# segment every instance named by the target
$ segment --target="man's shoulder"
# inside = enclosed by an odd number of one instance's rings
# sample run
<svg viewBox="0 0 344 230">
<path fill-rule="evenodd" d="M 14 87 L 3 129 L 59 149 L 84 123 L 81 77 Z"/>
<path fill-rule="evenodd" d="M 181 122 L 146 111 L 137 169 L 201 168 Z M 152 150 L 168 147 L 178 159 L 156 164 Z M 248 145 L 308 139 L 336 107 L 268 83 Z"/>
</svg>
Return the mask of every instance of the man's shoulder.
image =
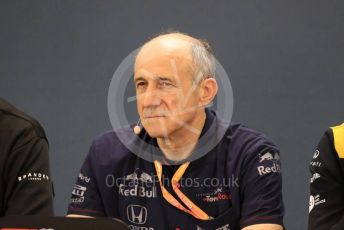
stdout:
<svg viewBox="0 0 344 230">
<path fill-rule="evenodd" d="M 245 125 L 241 123 L 230 123 L 227 134 L 231 141 L 230 143 L 235 146 L 236 149 L 241 149 L 242 153 L 249 154 L 254 154 L 254 155 L 263 153 L 265 151 L 269 150 L 278 151 L 277 147 L 271 139 L 263 133 L 254 129 L 250 128 Z"/>
<path fill-rule="evenodd" d="M 35 136 L 46 139 L 46 136 L 44 130 L 41 125 L 37 120 L 25 113 L 6 101 L 0 98 L 0 125 L 2 133 L 7 133 L 7 134 L 11 133 L 13 134 L 17 133 L 18 134 L 23 133 L 30 136 L 34 137 Z"/>
<path fill-rule="evenodd" d="M 129 137 L 133 129 L 127 128 L 122 128 L 115 130 L 108 130 L 99 134 L 93 139 L 91 147 L 91 154 L 95 155 L 100 161 L 105 163 L 110 160 L 111 162 L 123 160 L 125 158 L 132 157 L 133 155 L 129 149 L 126 146 L 127 143 L 124 143 L 126 137 Z M 129 141 L 129 139 L 126 140 Z"/>
<path fill-rule="evenodd" d="M 273 143 L 271 139 L 262 132 L 251 128 L 241 123 L 231 123 L 229 126 L 229 131 L 232 136 L 237 138 L 241 140 L 247 141 L 251 141 L 255 140 L 256 141 Z"/>
<path fill-rule="evenodd" d="M 99 147 L 105 148 L 108 147 L 113 147 L 113 145 L 124 145 L 124 143 L 123 143 L 126 137 L 129 138 L 132 136 L 133 131 L 130 127 L 126 127 L 124 128 L 107 130 L 101 133 L 94 137 L 93 142 L 93 144 L 96 144 L 98 148 Z"/>
<path fill-rule="evenodd" d="M 333 143 L 335 150 L 337 153 L 339 158 L 343 159 L 344 157 L 344 122 L 343 124 L 331 127 L 330 129 L 332 132 Z"/>
</svg>

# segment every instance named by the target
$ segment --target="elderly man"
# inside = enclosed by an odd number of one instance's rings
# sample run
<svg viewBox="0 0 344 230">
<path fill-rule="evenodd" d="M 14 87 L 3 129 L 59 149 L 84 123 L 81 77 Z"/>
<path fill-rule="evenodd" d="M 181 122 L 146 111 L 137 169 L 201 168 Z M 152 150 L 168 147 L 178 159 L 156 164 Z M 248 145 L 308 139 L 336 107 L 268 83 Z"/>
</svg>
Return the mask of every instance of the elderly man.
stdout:
<svg viewBox="0 0 344 230">
<path fill-rule="evenodd" d="M 218 87 L 215 78 L 215 59 L 208 43 L 178 32 L 174 32 L 158 36 L 145 43 L 137 55 L 134 70 L 134 79 L 136 87 L 137 109 L 144 129 L 135 128 L 136 137 L 152 147 L 145 147 L 152 150 L 152 160 L 143 159 L 128 149 L 119 137 L 134 130 L 124 128 L 108 132 L 96 138 L 84 163 L 72 193 L 72 201 L 67 212 L 71 216 L 105 216 L 119 218 L 128 224 L 131 229 L 212 229 L 279 230 L 283 228 L 283 205 L 281 189 L 282 185 L 278 149 L 263 135 L 238 124 L 230 125 L 219 118 L 215 112 L 207 108 L 217 94 Z M 194 157 L 203 144 L 214 141 L 218 144 L 200 157 Z M 107 178 L 112 174 L 118 183 L 110 187 Z M 225 129 L 224 135 L 217 136 L 220 129 Z"/>
</svg>

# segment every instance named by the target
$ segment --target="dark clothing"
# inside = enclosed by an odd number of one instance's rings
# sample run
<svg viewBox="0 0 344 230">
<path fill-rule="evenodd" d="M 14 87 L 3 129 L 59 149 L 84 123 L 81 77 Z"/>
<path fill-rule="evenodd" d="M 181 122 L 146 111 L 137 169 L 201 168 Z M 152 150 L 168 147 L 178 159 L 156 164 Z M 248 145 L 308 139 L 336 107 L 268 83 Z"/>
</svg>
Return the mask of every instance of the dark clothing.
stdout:
<svg viewBox="0 0 344 230">
<path fill-rule="evenodd" d="M 38 122 L 2 99 L 0 99 L 0 216 L 11 215 L 53 215 L 53 189 L 50 174 L 48 151 L 48 143 L 44 131 Z"/>
<path fill-rule="evenodd" d="M 310 166 L 311 177 L 310 184 L 309 218 L 309 230 L 325 230 L 344 229 L 344 123 L 343 125 L 330 128 L 325 133 L 321 139 L 313 156 Z"/>
<path fill-rule="evenodd" d="M 143 159 L 134 154 L 120 141 L 119 136 L 134 132 L 129 128 L 114 132 L 110 131 L 97 137 L 93 142 L 88 155 L 83 165 L 72 193 L 72 200 L 67 214 L 116 217 L 127 223 L 131 229 L 147 229 L 151 230 L 170 229 L 225 229 L 236 230 L 251 225 L 263 223 L 271 223 L 283 225 L 283 219 L 284 211 L 282 197 L 282 184 L 279 152 L 274 144 L 263 135 L 239 124 L 226 125 L 226 133 L 212 150 L 200 158 L 191 162 L 180 182 L 180 190 L 203 210 L 215 219 L 205 221 L 196 219 L 192 216 L 174 207 L 163 198 L 153 163 Z M 216 131 L 225 125 L 217 116 L 215 112 L 206 110 L 206 122 L 202 132 L 214 121 L 216 125 Z M 163 165 L 163 175 L 170 181 L 177 167 L 175 166 Z M 143 130 L 140 136 L 148 143 L 156 146 L 156 140 L 152 138 Z M 176 197 L 171 188 L 171 184 L 164 180 L 165 187 Z M 217 133 L 212 133 L 212 138 Z"/>
</svg>

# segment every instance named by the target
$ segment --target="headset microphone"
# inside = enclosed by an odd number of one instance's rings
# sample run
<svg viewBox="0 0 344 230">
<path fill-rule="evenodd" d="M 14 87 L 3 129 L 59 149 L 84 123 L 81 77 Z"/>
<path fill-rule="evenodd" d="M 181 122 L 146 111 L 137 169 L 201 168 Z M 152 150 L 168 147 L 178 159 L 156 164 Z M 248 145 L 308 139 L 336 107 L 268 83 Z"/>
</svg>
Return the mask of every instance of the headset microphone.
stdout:
<svg viewBox="0 0 344 230">
<path fill-rule="evenodd" d="M 141 131 L 140 122 L 140 118 L 137 123 L 134 127 L 133 130 L 136 135 L 138 135 Z"/>
</svg>

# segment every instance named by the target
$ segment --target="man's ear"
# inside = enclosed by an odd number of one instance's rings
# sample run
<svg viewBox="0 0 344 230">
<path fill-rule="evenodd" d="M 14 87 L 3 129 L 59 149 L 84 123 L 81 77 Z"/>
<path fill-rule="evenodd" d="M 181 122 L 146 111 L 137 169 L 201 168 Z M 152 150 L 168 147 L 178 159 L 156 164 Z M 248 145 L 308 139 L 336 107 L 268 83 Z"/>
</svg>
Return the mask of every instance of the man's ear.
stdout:
<svg viewBox="0 0 344 230">
<path fill-rule="evenodd" d="M 205 106 L 212 102 L 215 97 L 217 93 L 218 89 L 217 81 L 213 78 L 207 78 L 203 80 L 200 85 L 200 91 L 199 89 L 200 95 L 199 93 L 200 102 L 200 106 Z"/>
</svg>

